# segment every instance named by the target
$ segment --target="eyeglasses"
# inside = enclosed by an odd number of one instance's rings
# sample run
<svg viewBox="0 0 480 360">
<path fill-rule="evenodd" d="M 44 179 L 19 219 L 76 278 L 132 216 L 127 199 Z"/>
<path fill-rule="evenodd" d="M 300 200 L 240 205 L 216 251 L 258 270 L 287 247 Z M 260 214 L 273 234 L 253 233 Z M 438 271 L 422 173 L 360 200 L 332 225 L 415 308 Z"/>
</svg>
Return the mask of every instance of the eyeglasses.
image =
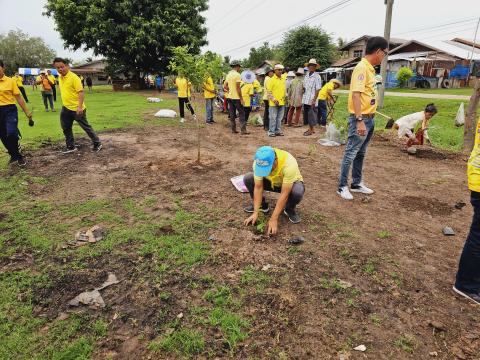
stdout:
<svg viewBox="0 0 480 360">
<path fill-rule="evenodd" d="M 383 56 L 387 56 L 388 55 L 388 51 L 383 49 L 378 49 L 385 55 Z"/>
</svg>

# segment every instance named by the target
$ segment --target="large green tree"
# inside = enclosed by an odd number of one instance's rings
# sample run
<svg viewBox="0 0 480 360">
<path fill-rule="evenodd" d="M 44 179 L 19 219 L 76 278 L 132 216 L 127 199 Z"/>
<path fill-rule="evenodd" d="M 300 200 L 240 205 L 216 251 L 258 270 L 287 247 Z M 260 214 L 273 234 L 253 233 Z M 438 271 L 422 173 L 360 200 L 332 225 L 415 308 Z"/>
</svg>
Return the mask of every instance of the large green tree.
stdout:
<svg viewBox="0 0 480 360">
<path fill-rule="evenodd" d="M 7 69 L 7 73 L 11 74 L 17 71 L 19 67 L 44 67 L 50 64 L 55 52 L 46 44 L 42 38 L 38 37 L 32 37 L 20 30 L 13 30 L 4 34 L 0 34 L 0 58 L 5 62 Z"/>
<path fill-rule="evenodd" d="M 45 15 L 52 16 L 56 23 L 57 28 L 67 47 L 76 50 L 81 48 L 92 49 L 95 55 L 104 55 L 109 63 L 109 68 L 136 76 L 148 72 L 153 73 L 167 70 L 173 47 L 188 45 L 189 53 L 198 54 L 202 46 L 207 44 L 206 37 L 205 18 L 200 14 L 208 9 L 207 0 L 66 0 L 47 0 Z"/>
<path fill-rule="evenodd" d="M 299 67 L 303 67 L 306 62 L 311 58 L 315 58 L 322 68 L 327 68 L 335 58 L 336 54 L 336 48 L 332 41 L 331 37 L 320 27 L 313 27 L 306 25 L 293 29 L 285 34 L 281 45 L 283 56 L 284 65 L 292 69 Z"/>
<path fill-rule="evenodd" d="M 276 60 L 280 62 L 282 61 L 282 57 L 281 50 L 278 46 L 270 46 L 268 42 L 264 42 L 260 47 L 256 48 L 251 48 L 249 53 L 249 57 L 243 61 L 244 66 L 252 69 L 256 68 L 262 64 L 266 60 Z"/>
</svg>

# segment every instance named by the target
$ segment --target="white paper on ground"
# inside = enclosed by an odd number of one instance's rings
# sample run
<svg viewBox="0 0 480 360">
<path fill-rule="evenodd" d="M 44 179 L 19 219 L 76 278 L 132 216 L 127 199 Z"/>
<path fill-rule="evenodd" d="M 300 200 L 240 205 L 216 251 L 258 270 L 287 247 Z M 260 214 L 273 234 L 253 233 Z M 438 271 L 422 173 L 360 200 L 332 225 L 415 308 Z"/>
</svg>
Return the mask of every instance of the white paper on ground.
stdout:
<svg viewBox="0 0 480 360">
<path fill-rule="evenodd" d="M 177 114 L 174 110 L 167 109 L 164 109 L 160 110 L 154 115 L 155 117 L 168 118 L 174 118 L 178 115 Z"/>
</svg>

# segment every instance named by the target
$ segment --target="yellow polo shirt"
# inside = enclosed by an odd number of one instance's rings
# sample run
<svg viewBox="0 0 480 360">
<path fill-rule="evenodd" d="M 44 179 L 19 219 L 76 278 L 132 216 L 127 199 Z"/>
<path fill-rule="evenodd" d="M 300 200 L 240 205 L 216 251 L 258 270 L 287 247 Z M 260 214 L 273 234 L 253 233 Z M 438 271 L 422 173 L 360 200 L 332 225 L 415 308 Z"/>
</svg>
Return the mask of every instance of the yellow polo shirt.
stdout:
<svg viewBox="0 0 480 360">
<path fill-rule="evenodd" d="M 60 75 L 58 79 L 61 95 L 63 106 L 70 110 L 75 111 L 77 110 L 79 101 L 79 92 L 83 91 L 83 87 L 80 78 L 76 74 L 69 70 L 65 76 Z M 85 102 L 83 104 L 83 109 L 87 108 Z"/>
<path fill-rule="evenodd" d="M 255 95 L 254 94 L 254 88 L 253 84 L 248 84 L 243 82 L 242 81 L 241 86 L 242 97 L 244 101 L 244 107 L 250 107 L 251 105 L 251 96 Z"/>
<path fill-rule="evenodd" d="M 56 81 L 56 79 L 54 75 L 47 75 L 48 78 L 53 85 L 55 85 Z"/>
<path fill-rule="evenodd" d="M 354 108 L 352 98 L 353 92 L 361 92 L 361 111 L 363 115 L 367 114 L 369 115 L 374 114 L 377 108 L 377 103 L 375 87 L 375 68 L 363 57 L 362 60 L 357 64 L 352 73 L 350 89 L 348 101 L 348 109 L 349 113 L 354 114 Z"/>
<path fill-rule="evenodd" d="M 328 92 L 329 90 L 333 92 L 334 88 L 334 83 L 330 81 L 323 86 L 320 91 L 318 97 L 319 100 L 327 100 L 328 96 Z"/>
<path fill-rule="evenodd" d="M 22 76 L 18 75 L 20 76 L 15 76 L 13 79 L 15 80 L 17 85 L 19 88 L 24 86 L 23 84 L 23 80 Z"/>
<path fill-rule="evenodd" d="M 210 99 L 215 97 L 215 94 L 211 92 L 210 91 L 216 91 L 215 90 L 215 88 L 212 77 L 208 77 L 205 82 L 204 85 L 205 90 L 204 91 L 204 98 L 206 99 Z M 208 91 L 206 90 L 211 90 L 209 91 Z"/>
<path fill-rule="evenodd" d="M 237 87 L 237 83 L 241 83 L 241 75 L 235 70 L 231 70 L 227 75 L 225 82 L 226 81 L 229 87 L 228 98 L 234 100 L 239 100 L 240 98 L 240 94 L 238 94 Z"/>
<path fill-rule="evenodd" d="M 262 87 L 261 86 L 260 82 L 256 79 L 255 79 L 253 83 L 253 87 L 254 89 L 257 93 L 260 92 Z"/>
<path fill-rule="evenodd" d="M 480 192 L 480 117 L 477 122 L 475 137 L 475 144 L 472 152 L 468 162 L 468 168 L 467 172 L 468 176 L 468 186 L 471 191 Z"/>
<path fill-rule="evenodd" d="M 266 89 L 269 95 L 273 96 L 273 98 L 279 101 L 279 106 L 285 106 L 286 88 L 286 78 L 278 77 L 275 75 L 268 81 Z M 269 98 L 269 106 L 276 106 L 276 104 Z"/>
<path fill-rule="evenodd" d="M 190 88 L 191 84 L 186 78 L 182 77 L 177 77 L 175 81 L 175 83 L 178 89 L 178 97 L 181 98 L 188 98 L 190 95 Z"/>
<path fill-rule="evenodd" d="M 0 106 L 10 105 L 15 104 L 15 96 L 20 94 L 19 89 L 15 80 L 5 75 L 0 79 Z"/>
<path fill-rule="evenodd" d="M 273 187 L 280 187 L 284 184 L 292 184 L 298 181 L 303 181 L 303 178 L 300 172 L 297 161 L 291 154 L 286 151 L 274 148 L 278 164 L 276 168 L 265 178 L 269 180 Z M 255 180 L 261 180 L 264 178 L 253 175 Z M 255 172 L 255 163 L 254 161 L 253 166 Z"/>
</svg>

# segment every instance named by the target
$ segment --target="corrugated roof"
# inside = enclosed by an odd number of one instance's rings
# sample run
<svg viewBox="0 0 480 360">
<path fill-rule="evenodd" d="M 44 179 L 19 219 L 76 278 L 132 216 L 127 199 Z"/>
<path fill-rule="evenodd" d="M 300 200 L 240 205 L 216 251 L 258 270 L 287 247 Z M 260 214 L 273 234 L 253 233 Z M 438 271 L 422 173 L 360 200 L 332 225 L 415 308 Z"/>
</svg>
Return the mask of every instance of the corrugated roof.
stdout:
<svg viewBox="0 0 480 360">
<path fill-rule="evenodd" d="M 367 39 L 371 37 L 373 37 L 369 35 L 364 35 L 351 41 L 346 44 L 341 48 L 338 50 L 343 51 L 344 51 L 348 49 L 351 45 L 363 39 Z M 390 39 L 390 43 L 395 45 L 402 44 L 408 42 L 408 40 L 397 38 L 391 37 Z"/>
<path fill-rule="evenodd" d="M 443 40 L 433 40 L 426 43 L 421 42 L 417 40 L 412 40 L 399 46 L 390 52 L 397 52 L 403 48 L 415 43 L 430 49 L 434 52 L 440 52 L 457 58 L 469 60 L 471 57 L 471 50 L 464 49 L 456 44 L 452 44 Z M 480 60 L 480 51 L 476 50 L 473 56 L 473 60 Z"/>
<path fill-rule="evenodd" d="M 350 58 L 346 58 L 340 59 L 335 62 L 332 65 L 331 63 L 331 67 L 344 67 L 344 66 L 354 62 L 356 61 L 356 62 L 360 61 L 360 57 L 354 57 Z"/>
</svg>

